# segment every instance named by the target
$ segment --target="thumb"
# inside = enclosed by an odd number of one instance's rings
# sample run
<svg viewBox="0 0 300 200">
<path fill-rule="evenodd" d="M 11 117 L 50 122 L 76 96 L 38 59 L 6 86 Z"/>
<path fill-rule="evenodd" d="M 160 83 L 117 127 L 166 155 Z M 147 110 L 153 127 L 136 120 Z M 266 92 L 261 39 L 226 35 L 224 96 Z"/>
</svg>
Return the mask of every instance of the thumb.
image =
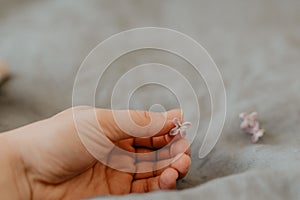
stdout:
<svg viewBox="0 0 300 200">
<path fill-rule="evenodd" d="M 139 110 L 115 110 L 97 109 L 96 112 L 99 123 L 103 132 L 111 141 L 115 142 L 119 140 L 128 138 L 133 137 L 148 137 L 157 136 L 161 135 L 168 134 L 170 130 L 174 127 L 173 120 L 175 117 L 182 121 L 183 115 L 181 109 L 176 109 L 165 112 L 160 113 L 156 112 L 151 112 Z"/>
</svg>

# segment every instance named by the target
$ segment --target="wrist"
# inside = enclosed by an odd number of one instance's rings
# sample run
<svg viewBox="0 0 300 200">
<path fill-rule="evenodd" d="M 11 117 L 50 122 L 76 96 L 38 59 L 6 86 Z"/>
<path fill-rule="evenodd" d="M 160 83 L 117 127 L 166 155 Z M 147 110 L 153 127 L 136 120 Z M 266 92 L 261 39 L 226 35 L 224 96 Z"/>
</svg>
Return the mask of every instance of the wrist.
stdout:
<svg viewBox="0 0 300 200">
<path fill-rule="evenodd" d="M 21 157 L 18 151 L 18 145 L 14 144 L 10 133 L 4 133 L 0 135 L 0 199 L 30 199 L 30 186 L 27 177 L 26 171 Z"/>
</svg>

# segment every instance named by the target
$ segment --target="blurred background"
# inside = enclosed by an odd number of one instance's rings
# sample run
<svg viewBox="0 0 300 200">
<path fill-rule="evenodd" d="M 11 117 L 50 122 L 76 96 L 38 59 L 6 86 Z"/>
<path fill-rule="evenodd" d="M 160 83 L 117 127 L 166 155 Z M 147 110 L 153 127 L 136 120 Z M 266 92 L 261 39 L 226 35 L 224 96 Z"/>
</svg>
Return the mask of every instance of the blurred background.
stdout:
<svg viewBox="0 0 300 200">
<path fill-rule="evenodd" d="M 0 0 L 0 59 L 6 62 L 11 71 L 11 78 L 0 89 L 0 131 L 6 131 L 34 121 L 46 118 L 72 105 L 72 89 L 77 70 L 88 53 L 99 43 L 112 35 L 128 29 L 150 26 L 170 28 L 187 34 L 204 46 L 216 63 L 223 77 L 227 93 L 227 119 L 221 140 L 209 159 L 195 162 L 190 175 L 179 183 L 179 188 L 191 187 L 215 178 L 244 171 L 254 166 L 264 166 L 263 162 L 251 162 L 251 152 L 246 163 L 238 148 L 249 143 L 248 139 L 238 132 L 238 112 L 256 110 L 261 111 L 265 129 L 274 130 L 267 137 L 269 144 L 275 144 L 283 138 L 282 131 L 287 135 L 292 135 L 300 115 L 299 101 L 300 47 L 300 0 L 254 0 L 250 1 L 232 0 L 213 0 L 209 1 L 193 0 L 182 1 L 178 0 L 115 0 L 111 1 L 97 0 L 82 1 L 60 0 L 26 0 Z M 168 109 L 178 106 L 178 102 L 172 99 L 172 94 L 161 88 L 154 89 L 149 86 L 136 93 L 131 108 L 136 109 L 146 109 L 157 100 Z M 188 79 L 198 84 L 197 94 L 203 114 L 203 128 L 209 119 L 209 100 L 205 85 L 199 80 L 195 81 L 190 71 L 183 71 Z M 119 60 L 109 73 L 123 75 L 124 67 L 150 60 L 143 53 L 136 52 Z M 151 56 L 152 60 L 163 62 L 167 60 L 179 70 L 188 64 L 170 54 L 147 51 L 147 56 Z M 109 107 L 109 89 L 112 85 L 107 75 L 106 80 L 99 90 L 97 106 Z M 300 144 L 297 137 L 287 145 L 291 146 Z M 195 160 L 199 147 L 197 139 L 195 145 Z M 188 110 L 186 115 L 192 118 Z"/>
</svg>

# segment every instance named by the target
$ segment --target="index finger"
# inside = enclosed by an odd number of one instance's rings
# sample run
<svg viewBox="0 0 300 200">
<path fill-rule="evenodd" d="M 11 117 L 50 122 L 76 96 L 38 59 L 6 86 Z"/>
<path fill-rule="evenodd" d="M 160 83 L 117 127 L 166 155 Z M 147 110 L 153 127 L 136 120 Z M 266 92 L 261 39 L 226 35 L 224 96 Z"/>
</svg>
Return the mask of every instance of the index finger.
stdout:
<svg viewBox="0 0 300 200">
<path fill-rule="evenodd" d="M 146 138 L 168 134 L 171 129 L 175 126 L 173 122 L 174 118 L 182 119 L 182 111 L 179 109 L 175 109 L 164 113 L 152 112 L 136 110 L 108 110 L 98 109 L 97 114 L 98 120 L 103 130 L 103 132 L 110 140 L 114 141 L 118 141 L 123 139 L 132 138 Z"/>
</svg>

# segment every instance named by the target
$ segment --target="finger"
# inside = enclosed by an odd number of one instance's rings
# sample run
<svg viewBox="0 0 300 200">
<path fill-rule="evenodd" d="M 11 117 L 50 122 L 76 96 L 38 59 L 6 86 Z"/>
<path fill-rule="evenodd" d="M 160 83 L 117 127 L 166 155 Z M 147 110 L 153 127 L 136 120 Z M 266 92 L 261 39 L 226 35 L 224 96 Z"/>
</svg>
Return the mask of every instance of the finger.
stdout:
<svg viewBox="0 0 300 200">
<path fill-rule="evenodd" d="M 159 182 L 159 177 L 153 177 L 155 178 L 144 179 L 136 180 L 132 182 L 131 193 L 146 193 L 152 191 L 158 190 L 160 189 Z"/>
<path fill-rule="evenodd" d="M 129 139 L 123 140 L 117 143 L 121 149 L 117 148 L 113 149 L 109 156 L 109 166 L 119 170 L 134 173 L 136 173 L 135 179 L 140 179 L 152 177 L 161 174 L 162 170 L 160 170 L 170 166 L 177 170 L 181 177 L 185 176 L 188 170 L 190 164 L 190 160 L 188 156 L 190 153 L 190 144 L 186 139 L 176 135 L 176 140 L 171 144 L 157 151 L 145 148 L 137 148 L 135 149 L 131 146 L 132 140 Z M 188 154 L 183 157 L 184 162 L 175 158 L 183 154 Z M 135 152 L 137 154 L 131 154 Z"/>
<path fill-rule="evenodd" d="M 137 162 L 136 168 L 138 173 L 135 173 L 134 178 L 136 180 L 140 179 L 144 179 L 152 177 L 155 177 L 154 170 L 155 172 L 155 166 L 156 166 L 155 162 L 139 162 L 138 164 Z"/>
<path fill-rule="evenodd" d="M 133 181 L 131 191 L 133 193 L 143 193 L 158 190 L 162 189 L 164 190 L 175 189 L 176 187 L 176 181 L 178 177 L 178 175 L 177 171 L 172 168 L 166 168 L 160 176 L 154 177 L 148 179 L 144 179 L 138 180 Z"/>
<path fill-rule="evenodd" d="M 149 138 L 135 138 L 135 143 L 136 143 L 140 144 L 138 146 L 134 145 L 139 152 L 137 153 L 143 153 L 156 152 L 157 154 L 158 150 L 156 149 L 159 149 L 159 151 L 163 151 L 164 148 L 164 151 L 169 152 L 168 148 L 169 148 L 171 144 L 178 140 L 179 136 L 178 138 L 179 135 L 174 137 L 175 136 L 163 135 L 165 136 L 160 136 Z M 158 143 L 150 142 L 152 143 L 146 142 L 150 139 L 154 139 L 155 138 L 160 138 L 158 139 L 157 139 Z M 152 160 L 156 160 L 156 154 L 152 154 Z M 144 140 L 145 142 L 143 143 L 137 140 Z M 140 160 L 144 160 L 142 156 Z M 142 149 L 148 149 L 143 151 Z M 169 138 L 167 139 L 162 139 L 164 138 Z M 140 154 L 141 156 L 143 155 L 141 154 Z M 164 146 L 163 144 L 164 142 Z M 158 148 L 155 148 L 156 147 Z"/>
<path fill-rule="evenodd" d="M 134 142 L 134 146 L 139 147 L 144 147 L 153 149 L 157 149 L 162 147 L 165 146 L 171 142 L 174 137 L 175 136 L 170 136 L 169 134 L 165 134 L 165 135 L 155 137 L 143 138 L 135 138 Z"/>
<path fill-rule="evenodd" d="M 138 173 L 135 173 L 134 178 L 136 180 L 141 179 L 145 179 L 158 176 L 161 175 L 164 170 L 170 166 L 166 165 L 165 167 L 160 167 L 162 168 L 157 169 L 157 166 L 160 165 L 159 163 L 155 162 L 148 162 L 144 161 L 146 162 L 141 162 L 137 163 L 136 168 Z"/>
<path fill-rule="evenodd" d="M 156 151 L 157 153 L 157 160 L 162 160 L 176 157 L 178 155 L 184 153 L 188 155 L 190 155 L 190 144 L 185 138 L 179 137 L 178 138 L 178 139 L 173 142 L 169 145 L 163 148 Z"/>
<path fill-rule="evenodd" d="M 150 149 L 144 148 L 137 148 L 136 151 L 137 155 L 136 153 L 136 160 L 137 162 L 150 161 L 156 161 L 157 157 L 156 155 L 156 151 L 154 151 Z"/>
<path fill-rule="evenodd" d="M 181 178 L 185 177 L 189 170 L 189 168 L 191 164 L 191 160 L 190 156 L 189 156 L 185 154 L 183 154 L 180 158 L 174 161 L 170 166 L 178 172 L 179 176 L 179 178 Z"/>
<path fill-rule="evenodd" d="M 186 139 L 182 137 L 179 137 L 179 138 L 175 143 L 170 146 L 170 157 L 173 157 L 179 155 L 177 154 L 185 153 L 189 155 L 190 155 L 191 150 L 190 149 L 190 142 Z"/>
<path fill-rule="evenodd" d="M 100 125 L 103 132 L 110 140 L 115 141 L 132 137 L 149 137 L 154 135 L 157 136 L 167 134 L 174 126 L 172 119 L 174 118 L 182 119 L 182 113 L 180 109 L 173 110 L 163 113 L 133 110 L 114 110 L 96 109 L 96 114 Z"/>
<path fill-rule="evenodd" d="M 171 167 L 176 170 L 179 174 L 181 178 L 184 177 L 187 173 L 191 163 L 191 160 L 189 156 L 184 153 L 182 154 L 176 155 L 175 157 L 163 160 L 160 160 L 156 162 L 148 161 L 138 162 L 136 165 L 136 169 L 137 169 L 136 173 L 134 177 L 136 179 L 143 179 L 157 176 L 161 174 L 166 168 Z"/>
<path fill-rule="evenodd" d="M 130 152 L 133 152 L 133 154 L 136 150 L 133 145 L 134 141 L 134 138 L 127 138 L 129 139 L 120 140 L 114 144 L 120 148 Z"/>
<path fill-rule="evenodd" d="M 119 171 L 126 172 L 134 174 L 136 171 L 136 159 L 134 154 L 131 153 L 133 152 L 126 151 L 122 149 L 118 148 L 114 148 L 110 153 L 108 156 L 107 163 L 107 165 L 111 168 L 115 169 Z"/>
<path fill-rule="evenodd" d="M 174 138 L 174 141 L 168 145 L 160 149 L 155 151 L 151 149 L 145 148 L 136 148 L 136 153 L 137 162 L 146 161 L 155 161 L 167 159 L 175 157 L 177 154 L 184 153 L 188 155 L 190 155 L 190 143 L 184 138 L 175 136 L 178 138 Z"/>
<path fill-rule="evenodd" d="M 161 175 L 159 181 L 159 185 L 160 189 L 164 189 L 166 190 L 171 189 L 175 189 L 176 187 L 176 181 L 178 178 L 178 172 L 172 168 L 167 168 Z"/>
</svg>

